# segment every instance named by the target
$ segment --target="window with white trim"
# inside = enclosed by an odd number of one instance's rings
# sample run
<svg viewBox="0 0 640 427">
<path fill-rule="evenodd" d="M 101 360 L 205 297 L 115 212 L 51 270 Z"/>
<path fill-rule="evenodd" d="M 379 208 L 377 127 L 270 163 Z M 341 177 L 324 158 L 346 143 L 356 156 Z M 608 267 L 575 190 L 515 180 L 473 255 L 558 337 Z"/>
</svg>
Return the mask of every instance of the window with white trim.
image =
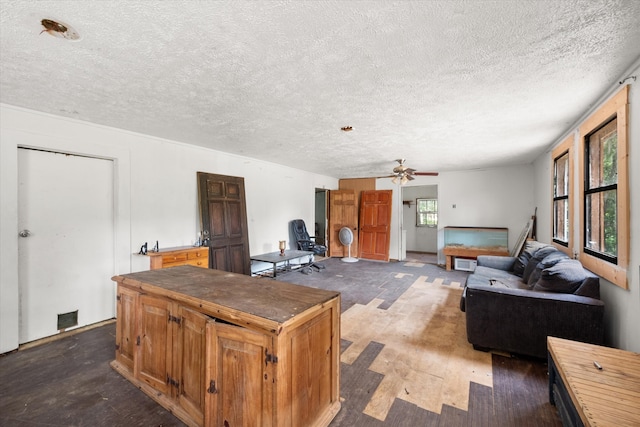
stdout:
<svg viewBox="0 0 640 427">
<path fill-rule="evenodd" d="M 419 227 L 437 227 L 437 199 L 416 199 L 416 225 Z"/>
</svg>

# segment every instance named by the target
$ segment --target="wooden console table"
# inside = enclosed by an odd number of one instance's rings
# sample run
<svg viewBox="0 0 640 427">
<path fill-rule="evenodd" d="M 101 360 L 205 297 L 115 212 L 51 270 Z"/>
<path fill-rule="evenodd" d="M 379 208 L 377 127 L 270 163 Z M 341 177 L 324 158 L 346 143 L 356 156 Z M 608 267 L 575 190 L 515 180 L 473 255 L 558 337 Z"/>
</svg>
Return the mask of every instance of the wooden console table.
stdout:
<svg viewBox="0 0 640 427">
<path fill-rule="evenodd" d="M 558 409 L 561 418 L 565 426 L 640 426 L 640 354 L 626 351 L 552 337 L 548 337 L 549 371 L 549 399 Z"/>
<path fill-rule="evenodd" d="M 114 276 L 117 285 L 116 357 L 111 366 L 149 396 L 190 426 L 327 426 L 340 409 L 339 391 L 340 345 L 340 293 L 275 281 L 266 282 L 257 278 L 211 269 L 206 270 L 189 265 Z"/>
<path fill-rule="evenodd" d="M 164 268 L 182 265 L 192 265 L 203 268 L 209 268 L 209 248 L 205 246 L 205 247 L 184 246 L 182 247 L 174 247 L 162 249 L 156 252 L 150 251 L 145 255 L 150 257 L 150 269 L 155 269 Z"/>
</svg>

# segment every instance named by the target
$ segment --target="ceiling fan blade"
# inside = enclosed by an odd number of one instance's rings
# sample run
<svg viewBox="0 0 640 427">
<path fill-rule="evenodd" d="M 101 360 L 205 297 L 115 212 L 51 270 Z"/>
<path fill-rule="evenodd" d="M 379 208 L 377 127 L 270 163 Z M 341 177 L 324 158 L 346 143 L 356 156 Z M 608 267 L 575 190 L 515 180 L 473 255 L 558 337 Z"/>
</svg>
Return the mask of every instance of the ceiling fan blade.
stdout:
<svg viewBox="0 0 640 427">
<path fill-rule="evenodd" d="M 413 175 L 420 176 L 437 176 L 440 174 L 437 172 L 414 172 Z"/>
</svg>

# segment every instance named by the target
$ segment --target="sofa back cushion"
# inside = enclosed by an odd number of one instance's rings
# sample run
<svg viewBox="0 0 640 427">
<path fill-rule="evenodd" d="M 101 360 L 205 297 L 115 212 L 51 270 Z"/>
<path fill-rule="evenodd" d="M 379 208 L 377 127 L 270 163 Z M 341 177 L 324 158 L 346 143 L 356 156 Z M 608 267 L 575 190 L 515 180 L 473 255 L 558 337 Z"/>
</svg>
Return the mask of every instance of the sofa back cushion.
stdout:
<svg viewBox="0 0 640 427">
<path fill-rule="evenodd" d="M 549 245 L 545 245 L 534 252 L 527 264 L 525 268 L 522 276 L 523 282 L 528 283 L 531 275 L 538 266 L 539 263 L 545 258 L 552 253 L 559 252 L 555 247 Z"/>
<path fill-rule="evenodd" d="M 518 276 L 523 277 L 524 271 L 530 259 L 534 254 L 538 250 L 543 247 L 548 245 L 532 240 L 526 240 L 524 247 L 520 254 L 516 259 L 514 263 L 513 272 L 515 274 Z"/>
<path fill-rule="evenodd" d="M 548 268 L 552 267 L 561 261 L 566 259 L 570 259 L 568 255 L 558 250 L 552 251 L 538 263 L 531 273 L 527 282 L 529 288 L 533 288 L 540 278 L 543 271 Z M 540 254 L 544 256 L 544 253 Z"/>
<path fill-rule="evenodd" d="M 585 296 L 599 298 L 599 281 L 598 277 L 586 270 L 578 260 L 574 260 L 567 257 L 566 259 L 561 259 L 553 265 L 542 270 L 539 280 L 534 285 L 533 290 L 539 291 L 561 293 L 575 293 L 580 290 L 579 294 Z"/>
</svg>

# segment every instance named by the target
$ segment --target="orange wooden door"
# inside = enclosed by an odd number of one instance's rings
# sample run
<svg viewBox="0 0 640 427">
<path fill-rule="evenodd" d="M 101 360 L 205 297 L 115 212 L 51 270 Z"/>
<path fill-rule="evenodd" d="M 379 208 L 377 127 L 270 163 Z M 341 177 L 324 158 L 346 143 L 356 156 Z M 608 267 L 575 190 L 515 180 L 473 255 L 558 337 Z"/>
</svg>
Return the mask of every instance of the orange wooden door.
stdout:
<svg viewBox="0 0 640 427">
<path fill-rule="evenodd" d="M 358 253 L 358 226 L 357 203 L 356 194 L 354 190 L 331 190 L 329 193 L 329 224 L 327 236 L 329 242 L 328 247 L 330 257 L 343 257 L 348 255 L 348 247 L 342 245 L 339 239 L 339 232 L 342 227 L 348 227 L 353 231 L 354 239 L 351 248 L 351 254 L 354 255 Z"/>
<path fill-rule="evenodd" d="M 377 190 L 373 191 L 363 191 L 361 195 L 359 245 L 360 250 L 359 257 L 365 259 L 385 261 L 389 261 L 389 254 L 391 222 L 392 190 Z"/>
</svg>

